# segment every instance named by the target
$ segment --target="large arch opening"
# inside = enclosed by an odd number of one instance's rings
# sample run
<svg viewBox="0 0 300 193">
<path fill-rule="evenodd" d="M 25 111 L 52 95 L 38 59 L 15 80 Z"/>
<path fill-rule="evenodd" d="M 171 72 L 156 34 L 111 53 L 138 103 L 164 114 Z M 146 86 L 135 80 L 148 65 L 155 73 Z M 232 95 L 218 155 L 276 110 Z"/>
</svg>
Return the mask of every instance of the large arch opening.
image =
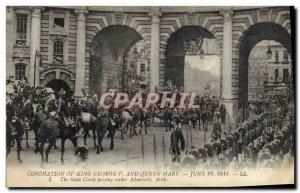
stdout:
<svg viewBox="0 0 300 193">
<path fill-rule="evenodd" d="M 177 30 L 176 32 L 172 34 L 168 42 L 166 50 L 165 83 L 165 90 L 179 90 L 187 92 L 194 92 L 200 95 L 220 96 L 220 71 L 221 65 L 219 48 L 216 38 L 206 29 L 199 26 L 186 26 Z"/>
<path fill-rule="evenodd" d="M 292 58 L 292 52 L 291 39 L 290 35 L 286 30 L 286 29 L 279 25 L 275 23 L 269 22 L 264 22 L 253 25 L 246 30 L 241 38 L 239 49 L 239 69 L 238 80 L 239 84 L 238 89 L 238 102 L 239 108 L 246 108 L 248 104 L 248 89 L 249 67 L 249 57 L 251 52 L 255 46 L 260 42 L 264 40 L 270 41 L 272 40 L 283 46 L 287 51 L 290 57 Z M 265 53 L 269 50 L 265 50 L 264 53 Z M 293 61 L 292 66 L 293 68 Z"/>
<path fill-rule="evenodd" d="M 264 99 L 276 89 L 283 88 L 289 88 L 292 84 L 292 61 L 286 48 L 281 44 L 273 40 L 264 40 L 257 43 L 253 48 L 250 53 L 248 61 L 249 65 L 248 70 L 248 100 L 249 104 L 254 104 Z"/>
<path fill-rule="evenodd" d="M 127 77 L 125 61 L 126 57 L 130 56 L 135 54 L 131 48 L 139 41 L 142 40 L 141 35 L 135 30 L 127 26 L 119 25 L 114 25 L 105 28 L 99 32 L 97 34 L 93 39 L 91 46 L 90 59 L 90 68 L 89 87 L 90 93 L 95 93 L 100 94 L 110 89 L 123 89 L 125 86 L 126 75 Z"/>
<path fill-rule="evenodd" d="M 52 88 L 57 95 L 58 93 L 62 88 L 66 92 L 66 96 L 72 96 L 73 94 L 71 90 L 70 91 L 70 87 L 64 80 L 58 79 L 54 79 L 50 81 L 46 84 L 46 87 Z"/>
</svg>

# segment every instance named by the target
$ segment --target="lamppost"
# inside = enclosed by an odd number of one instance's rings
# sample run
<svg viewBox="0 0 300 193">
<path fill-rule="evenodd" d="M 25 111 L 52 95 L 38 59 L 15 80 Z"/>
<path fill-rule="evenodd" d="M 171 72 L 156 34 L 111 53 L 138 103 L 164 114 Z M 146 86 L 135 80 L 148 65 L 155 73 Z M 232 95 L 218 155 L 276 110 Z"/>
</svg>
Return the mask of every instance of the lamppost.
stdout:
<svg viewBox="0 0 300 193">
<path fill-rule="evenodd" d="M 36 83 L 36 61 L 38 57 L 39 59 L 39 67 L 41 67 L 41 56 L 40 52 L 36 50 L 35 54 L 34 67 L 34 78 L 33 85 L 35 89 Z"/>
<path fill-rule="evenodd" d="M 270 41 L 268 41 L 268 48 L 266 52 L 267 56 L 267 59 L 271 59 L 272 57 L 272 51 L 270 45 Z"/>
</svg>

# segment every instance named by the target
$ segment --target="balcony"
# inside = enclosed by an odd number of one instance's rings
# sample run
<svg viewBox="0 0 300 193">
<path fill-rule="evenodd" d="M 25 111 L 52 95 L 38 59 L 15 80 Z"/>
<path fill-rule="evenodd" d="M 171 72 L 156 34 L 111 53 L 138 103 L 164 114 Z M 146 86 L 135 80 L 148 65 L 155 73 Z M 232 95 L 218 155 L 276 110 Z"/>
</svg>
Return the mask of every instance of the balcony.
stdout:
<svg viewBox="0 0 300 193">
<path fill-rule="evenodd" d="M 52 27 L 51 29 L 50 27 L 49 34 L 52 35 L 56 35 L 67 36 L 68 35 L 68 31 L 63 27 Z"/>
</svg>

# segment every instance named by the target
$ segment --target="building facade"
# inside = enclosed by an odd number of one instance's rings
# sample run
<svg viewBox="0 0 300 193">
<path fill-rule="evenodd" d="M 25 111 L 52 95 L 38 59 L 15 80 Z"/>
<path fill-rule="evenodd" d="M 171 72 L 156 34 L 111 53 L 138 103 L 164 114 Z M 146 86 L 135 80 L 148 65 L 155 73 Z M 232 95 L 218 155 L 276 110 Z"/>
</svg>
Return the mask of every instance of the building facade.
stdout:
<svg viewBox="0 0 300 193">
<path fill-rule="evenodd" d="M 248 95 L 248 100 L 257 100 L 267 93 L 266 87 L 273 85 L 274 86 L 289 86 L 292 80 L 292 66 L 291 59 L 289 55 L 287 50 L 279 43 L 272 41 L 265 40 L 258 43 L 253 49 L 250 54 L 249 59 L 249 79 L 248 88 L 249 86 Z"/>
<path fill-rule="evenodd" d="M 7 26 L 6 30 L 7 38 L 6 45 L 7 59 L 6 72 L 7 76 L 12 75 L 16 78 L 27 77 L 30 85 L 34 86 L 61 85 L 73 91 L 76 96 L 82 96 L 82 89 L 95 93 L 100 93 L 112 87 L 121 88 L 130 77 L 128 62 L 134 53 L 133 46 L 143 40 L 142 50 L 144 57 L 139 63 L 135 70 L 140 74 L 138 84 L 142 85 L 150 90 L 163 89 L 170 75 L 170 69 L 178 69 L 171 72 L 177 74 L 180 79 L 185 80 L 183 72 L 185 49 L 182 40 L 195 41 L 202 38 L 214 39 L 218 48 L 221 62 L 220 73 L 220 97 L 225 105 L 231 117 L 248 99 L 248 61 L 249 53 L 257 42 L 266 39 L 270 39 L 280 42 L 291 55 L 291 12 L 294 8 L 286 7 L 100 7 L 95 6 L 91 7 L 7 7 Z"/>
</svg>

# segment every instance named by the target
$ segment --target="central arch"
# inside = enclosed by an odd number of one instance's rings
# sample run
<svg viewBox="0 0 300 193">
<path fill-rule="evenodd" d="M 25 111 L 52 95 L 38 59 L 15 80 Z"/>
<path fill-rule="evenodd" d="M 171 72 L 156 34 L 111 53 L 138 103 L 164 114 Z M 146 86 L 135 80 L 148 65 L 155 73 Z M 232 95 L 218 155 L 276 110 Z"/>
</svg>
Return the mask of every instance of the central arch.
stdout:
<svg viewBox="0 0 300 193">
<path fill-rule="evenodd" d="M 168 40 L 166 49 L 165 82 L 171 82 L 176 89 L 180 89 L 184 88 L 185 91 L 190 92 L 198 92 L 199 94 L 203 93 L 203 88 L 207 86 L 208 88 L 209 81 L 201 86 L 202 82 L 210 79 L 216 82 L 217 88 L 218 95 L 220 91 L 220 74 L 216 75 L 219 76 L 216 78 L 209 68 L 213 66 L 217 66 L 217 73 L 220 73 L 220 61 L 212 60 L 211 56 L 217 55 L 219 60 L 219 56 L 220 52 L 219 47 L 217 41 L 213 35 L 207 29 L 200 26 L 192 25 L 182 27 L 173 33 Z M 194 83 L 195 87 L 191 86 L 187 86 L 187 82 L 192 83 L 194 79 L 201 82 Z"/>
<path fill-rule="evenodd" d="M 50 80 L 46 85 L 46 87 L 52 88 L 56 94 L 62 89 L 66 92 L 66 96 L 72 96 L 72 91 L 70 89 L 70 85 L 69 87 L 68 83 L 63 80 L 59 79 L 52 79 L 54 80 Z"/>
<path fill-rule="evenodd" d="M 104 92 L 108 89 L 122 89 L 124 82 L 124 75 L 123 71 L 124 65 L 124 56 L 132 46 L 137 42 L 142 39 L 141 35 L 134 29 L 127 26 L 121 25 L 113 25 L 105 28 L 96 34 L 92 41 L 90 55 L 90 66 L 89 89 L 91 93 L 95 93 L 99 94 Z"/>
<path fill-rule="evenodd" d="M 292 59 L 292 52 L 291 37 L 284 27 L 272 22 L 261 22 L 263 23 L 258 23 L 251 26 L 246 30 L 241 38 L 240 42 L 239 53 L 239 71 L 238 80 L 239 84 L 238 88 L 238 102 L 239 108 L 246 107 L 248 102 L 248 71 L 249 63 L 248 59 L 251 51 L 254 46 L 259 42 L 263 40 L 273 40 L 283 45 L 288 51 Z"/>
</svg>

